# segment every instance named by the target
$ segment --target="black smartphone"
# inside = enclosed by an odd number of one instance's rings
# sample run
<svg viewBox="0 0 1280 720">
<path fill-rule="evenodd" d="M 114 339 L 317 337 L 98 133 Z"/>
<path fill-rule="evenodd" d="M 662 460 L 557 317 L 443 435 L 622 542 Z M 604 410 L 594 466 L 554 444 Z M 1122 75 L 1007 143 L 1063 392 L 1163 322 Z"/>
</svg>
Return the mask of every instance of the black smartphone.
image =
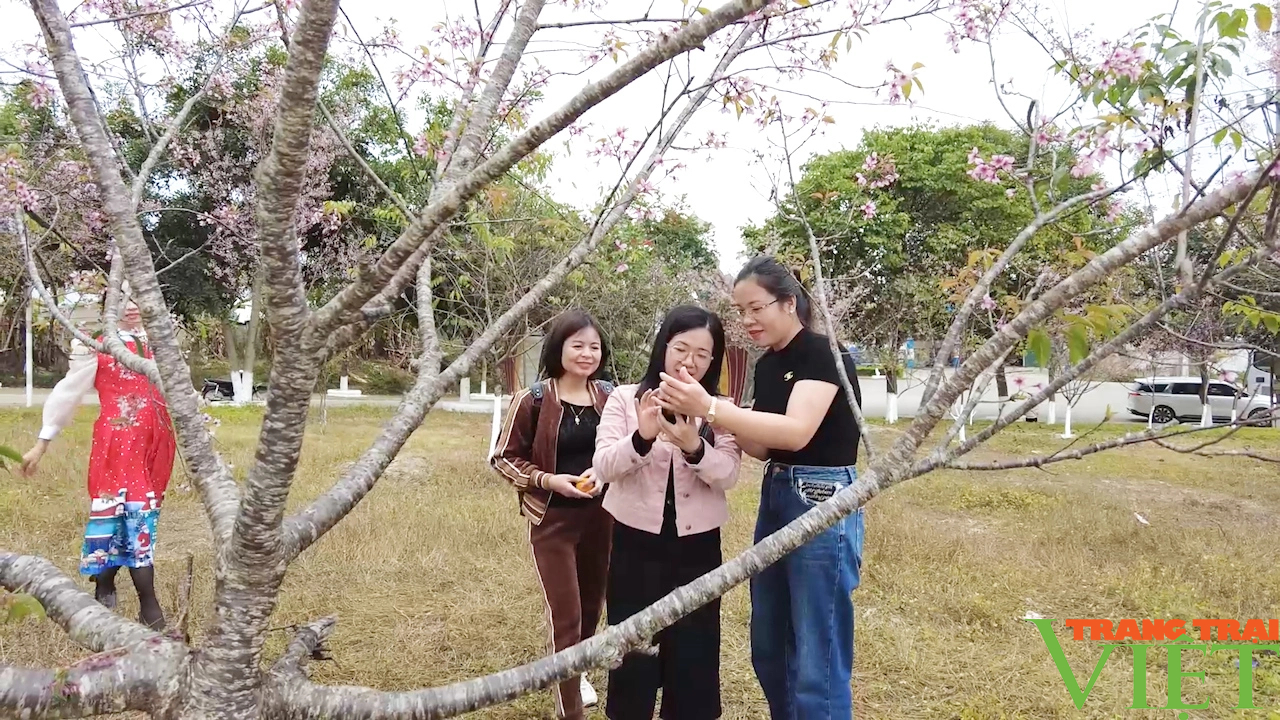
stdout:
<svg viewBox="0 0 1280 720">
<path fill-rule="evenodd" d="M 676 422 L 676 418 L 675 414 L 668 410 L 665 409 L 661 411 L 663 416 L 667 421 L 668 423 L 675 424 Z"/>
</svg>

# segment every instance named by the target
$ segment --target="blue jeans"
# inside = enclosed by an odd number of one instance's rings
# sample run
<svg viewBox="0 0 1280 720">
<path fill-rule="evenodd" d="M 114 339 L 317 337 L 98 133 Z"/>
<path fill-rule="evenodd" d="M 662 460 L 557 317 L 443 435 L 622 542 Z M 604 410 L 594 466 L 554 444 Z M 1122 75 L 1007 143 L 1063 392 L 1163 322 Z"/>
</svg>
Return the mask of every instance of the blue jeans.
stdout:
<svg viewBox="0 0 1280 720">
<path fill-rule="evenodd" d="M 854 609 L 851 594 L 859 585 L 864 531 L 864 511 L 860 509 L 755 576 L 751 582 L 751 646 L 753 667 L 769 705 L 772 720 L 846 720 L 853 717 L 852 674 L 854 655 Z M 855 482 L 856 468 L 792 466 L 769 463 L 766 468 L 754 541 L 771 535 L 830 496 Z"/>
</svg>

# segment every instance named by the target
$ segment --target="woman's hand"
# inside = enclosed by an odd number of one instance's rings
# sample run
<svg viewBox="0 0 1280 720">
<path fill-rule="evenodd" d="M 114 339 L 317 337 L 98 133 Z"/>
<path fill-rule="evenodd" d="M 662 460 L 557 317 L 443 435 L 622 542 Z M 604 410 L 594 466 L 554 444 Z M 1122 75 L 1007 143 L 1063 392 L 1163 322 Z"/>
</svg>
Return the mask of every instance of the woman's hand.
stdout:
<svg viewBox="0 0 1280 720">
<path fill-rule="evenodd" d="M 688 373 L 687 369 L 682 367 L 677 378 L 662 372 L 657 401 L 665 409 L 679 415 L 704 418 L 709 410 L 712 398 L 701 384 Z"/>
<path fill-rule="evenodd" d="M 563 496 L 571 498 L 586 499 L 591 499 L 593 495 L 582 491 L 577 488 L 576 483 L 582 479 L 581 477 L 567 474 L 555 474 L 548 477 L 545 483 L 546 488 Z"/>
<path fill-rule="evenodd" d="M 693 419 L 683 415 L 678 415 L 674 424 L 669 422 L 660 413 L 658 419 L 662 430 L 670 440 L 682 450 L 685 454 L 690 455 L 696 452 L 700 446 L 702 441 L 698 433 L 698 429 Z"/>
<path fill-rule="evenodd" d="M 645 392 L 638 401 L 639 406 L 637 411 L 638 421 L 638 430 L 641 437 L 649 442 L 655 440 L 661 428 L 659 423 L 662 409 L 657 400 L 657 393 L 652 390 Z"/>
<path fill-rule="evenodd" d="M 48 441 L 41 439 L 23 456 L 20 468 L 22 475 L 29 478 L 37 472 L 39 463 L 48 447 Z"/>
<path fill-rule="evenodd" d="M 575 482 L 575 487 L 581 491 L 587 493 L 593 497 L 598 496 L 603 489 L 603 482 L 599 481 L 597 477 L 594 468 L 588 468 Z"/>
</svg>

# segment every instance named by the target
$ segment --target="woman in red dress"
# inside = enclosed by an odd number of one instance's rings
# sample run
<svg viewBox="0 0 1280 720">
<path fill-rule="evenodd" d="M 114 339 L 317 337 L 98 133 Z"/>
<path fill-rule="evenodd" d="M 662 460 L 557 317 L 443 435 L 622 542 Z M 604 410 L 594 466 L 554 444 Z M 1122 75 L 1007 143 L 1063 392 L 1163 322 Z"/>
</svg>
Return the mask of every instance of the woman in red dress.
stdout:
<svg viewBox="0 0 1280 720">
<path fill-rule="evenodd" d="M 139 597 L 141 622 L 162 630 L 166 622 L 154 588 L 153 554 L 157 517 L 171 475 L 175 454 L 175 443 L 170 418 L 161 392 L 145 376 L 133 372 L 113 358 L 73 341 L 70 370 L 52 391 L 44 405 L 43 427 L 33 448 L 24 455 L 21 471 L 28 476 L 34 474 L 52 439 L 70 423 L 84 394 L 96 389 L 101 409 L 94 427 L 88 474 L 90 513 L 81 553 L 80 572 L 95 580 L 95 598 L 109 609 L 116 606 L 115 577 L 121 567 L 126 567 Z M 130 300 L 119 324 L 120 336 L 132 353 L 153 357 L 146 343 L 138 307 Z"/>
</svg>

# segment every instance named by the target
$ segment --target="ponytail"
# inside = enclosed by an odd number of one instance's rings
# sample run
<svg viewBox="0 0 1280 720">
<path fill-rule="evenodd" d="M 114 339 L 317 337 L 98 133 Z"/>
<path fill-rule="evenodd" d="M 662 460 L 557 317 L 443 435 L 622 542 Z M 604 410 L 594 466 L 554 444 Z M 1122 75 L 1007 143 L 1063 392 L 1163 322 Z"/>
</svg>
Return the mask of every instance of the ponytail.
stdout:
<svg viewBox="0 0 1280 720">
<path fill-rule="evenodd" d="M 797 317 L 806 328 L 810 327 L 812 322 L 812 304 L 810 296 L 800 280 L 799 269 L 788 269 L 772 256 L 762 255 L 752 259 L 737 276 L 736 282 L 753 279 L 768 292 L 781 300 L 795 300 Z"/>
</svg>

